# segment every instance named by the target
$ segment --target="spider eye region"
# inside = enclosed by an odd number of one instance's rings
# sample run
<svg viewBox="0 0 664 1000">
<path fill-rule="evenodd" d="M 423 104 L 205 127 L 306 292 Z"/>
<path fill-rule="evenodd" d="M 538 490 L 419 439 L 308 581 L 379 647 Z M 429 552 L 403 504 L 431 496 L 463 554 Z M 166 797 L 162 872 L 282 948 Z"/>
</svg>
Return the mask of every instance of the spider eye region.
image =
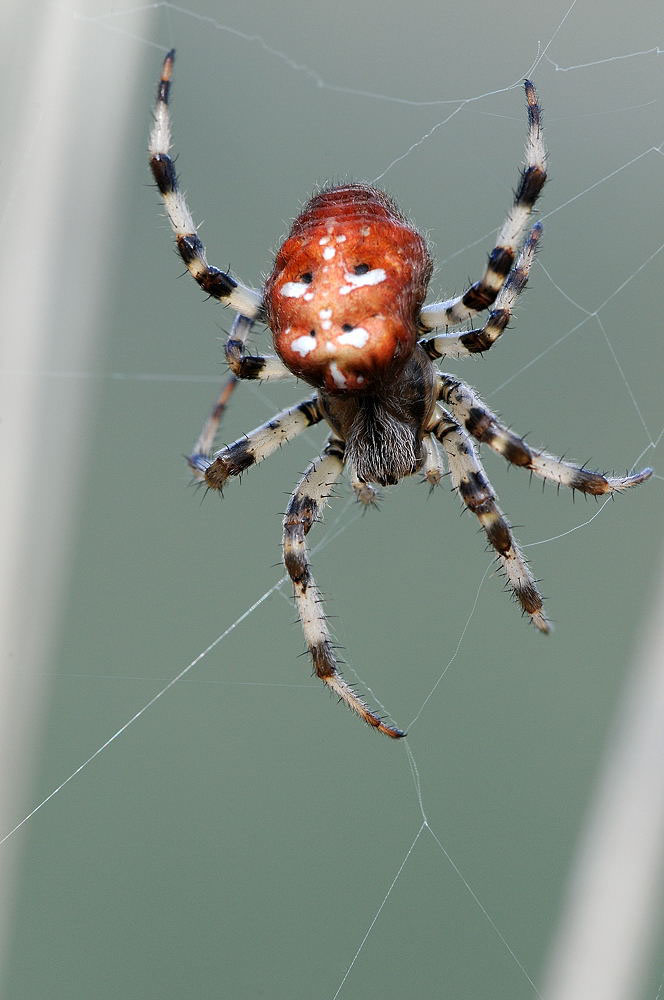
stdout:
<svg viewBox="0 0 664 1000">
<path fill-rule="evenodd" d="M 368 392 L 374 383 L 405 363 L 414 349 L 418 336 L 416 318 L 425 295 L 431 264 L 424 240 L 399 214 L 383 193 L 363 185 L 352 185 L 333 189 L 315 197 L 298 217 L 279 252 L 265 288 L 265 303 L 277 353 L 296 376 L 331 393 Z"/>
</svg>

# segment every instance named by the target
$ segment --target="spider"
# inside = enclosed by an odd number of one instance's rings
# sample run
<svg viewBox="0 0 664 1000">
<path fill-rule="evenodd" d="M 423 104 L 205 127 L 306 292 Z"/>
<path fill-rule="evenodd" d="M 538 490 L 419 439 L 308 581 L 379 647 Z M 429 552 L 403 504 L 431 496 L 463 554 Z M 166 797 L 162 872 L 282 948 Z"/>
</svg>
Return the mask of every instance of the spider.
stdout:
<svg viewBox="0 0 664 1000">
<path fill-rule="evenodd" d="M 527 229 L 533 208 L 546 179 L 546 155 L 541 126 L 541 111 L 533 83 L 525 80 L 528 120 L 525 160 L 512 205 L 481 278 L 456 297 L 424 306 L 433 263 L 425 240 L 384 192 L 368 184 L 352 183 L 324 188 L 307 202 L 278 251 L 273 268 L 261 290 L 252 289 L 208 263 L 169 154 L 171 137 L 168 101 L 175 53 L 170 51 L 163 64 L 149 146 L 150 165 L 185 266 L 203 290 L 237 313 L 224 348 L 231 374 L 187 461 L 196 479 L 215 491 L 313 425 L 325 420 L 331 430 L 321 454 L 309 465 L 292 495 L 283 520 L 283 555 L 315 675 L 368 725 L 395 739 L 405 736 L 366 705 L 340 673 L 319 590 L 312 575 L 306 544 L 307 532 L 320 518 L 334 485 L 346 467 L 358 503 L 367 506 L 376 503 L 376 489 L 419 472 L 433 488 L 446 473 L 439 445 L 446 456 L 451 482 L 466 507 L 477 517 L 517 602 L 539 631 L 550 632 L 537 584 L 499 506 L 472 439 L 481 442 L 513 464 L 541 478 L 594 496 L 621 491 L 649 479 L 651 468 L 622 478 L 599 475 L 533 448 L 502 423 L 467 384 L 433 366 L 440 358 L 460 358 L 489 351 L 502 335 L 526 282 L 543 229 L 540 222 Z M 213 452 L 214 438 L 237 381 L 294 378 L 308 382 L 316 391 L 233 443 Z M 257 320 L 272 329 L 276 356 L 250 356 L 246 350 L 247 335 Z M 488 309 L 483 326 L 462 333 L 448 331 Z"/>
</svg>

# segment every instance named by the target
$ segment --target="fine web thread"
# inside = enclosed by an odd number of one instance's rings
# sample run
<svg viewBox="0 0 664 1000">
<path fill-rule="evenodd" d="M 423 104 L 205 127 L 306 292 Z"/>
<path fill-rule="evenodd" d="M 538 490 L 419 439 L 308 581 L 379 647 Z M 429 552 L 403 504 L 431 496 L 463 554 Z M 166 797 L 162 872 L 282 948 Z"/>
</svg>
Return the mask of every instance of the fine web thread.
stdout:
<svg viewBox="0 0 664 1000">
<path fill-rule="evenodd" d="M 277 59 L 319 89 L 412 107 L 453 106 L 449 114 L 431 127 L 376 175 L 375 182 L 411 155 L 461 112 L 481 100 L 521 87 L 522 76 L 508 85 L 474 96 L 419 101 L 327 82 L 317 71 L 270 44 L 259 34 L 247 33 L 192 10 L 167 2 L 158 2 L 93 16 L 71 11 L 75 17 L 163 52 L 169 47 L 133 33 L 118 22 L 147 9 L 163 9 L 170 20 L 177 14 L 261 48 L 265 55 Z M 590 322 L 596 323 L 645 435 L 646 443 L 631 469 L 662 443 L 664 427 L 653 435 L 633 388 L 617 356 L 600 312 L 664 251 L 664 243 L 655 248 L 594 310 L 578 303 L 563 290 L 538 258 L 537 264 L 560 295 L 583 314 L 579 321 L 487 394 L 495 396 Z M 409 740 L 403 741 L 419 809 L 420 824 L 367 927 L 367 929 L 331 1000 L 338 998 L 377 923 L 397 883 L 423 834 L 428 833 L 531 987 L 535 996 L 539 996 L 535 983 L 477 893 L 445 847 L 442 839 L 432 828 L 427 817 L 419 770 Z M 201 651 L 21 820 L 0 839 L 1 846 L 121 736 L 176 684 L 189 679 L 189 673 L 276 592 L 288 599 L 281 589 L 289 578 L 284 574 L 205 648 Z M 572 0 L 545 46 L 540 45 L 534 61 L 523 76 L 530 76 L 544 60 L 557 72 L 584 71 L 600 65 L 640 58 L 659 57 L 664 51 L 658 46 L 565 66 L 558 63 L 547 52 L 573 13 L 578 0 Z M 100 378 L 141 381 L 218 383 L 214 376 L 119 372 L 103 374 L 62 370 L 42 373 L 54 378 Z M 664 143 L 648 147 L 539 217 L 544 221 L 653 154 L 663 157 Z M 477 610 L 482 588 L 492 568 L 490 564 L 481 578 L 471 608 L 451 656 L 408 726 L 409 731 L 415 726 L 460 653 L 466 635 Z M 358 520 L 359 513 L 342 523 L 351 502 L 347 500 L 312 553 L 320 552 Z M 561 533 L 529 543 L 526 548 L 555 542 L 591 524 L 606 509 L 607 497 L 588 518 Z M 494 236 L 494 228 L 441 260 L 442 265 Z M 349 663 L 350 671 L 365 687 L 382 710 L 388 711 Z M 267 407 L 271 405 L 268 393 L 250 386 Z M 661 1000 L 664 983 L 662 979 L 655 1000 Z"/>
<path fill-rule="evenodd" d="M 125 732 L 176 684 L 180 681 L 275 592 L 279 591 L 289 578 L 285 573 L 204 649 L 172 678 L 66 778 L 42 800 L 18 823 L 0 839 L 1 846 L 90 764 Z M 326 535 L 313 550 L 314 553 L 323 549 L 337 538 L 361 516 L 357 513 L 335 531 L 335 526 L 342 518 L 351 502 L 347 501 Z"/>
<path fill-rule="evenodd" d="M 332 1000 L 336 1000 L 352 970 L 420 837 L 425 830 L 430 835 L 437 846 L 488 924 L 532 989 L 535 996 L 541 997 L 537 987 L 526 968 L 477 893 L 432 827 L 425 809 L 421 778 L 414 753 L 407 737 L 403 742 L 421 816 L 421 823 L 417 831 L 368 926 L 367 930 L 342 978 Z M 490 564 L 485 571 L 479 584 L 474 602 L 460 635 L 455 651 L 407 728 L 410 732 L 459 653 L 461 644 L 476 610 L 481 590 L 491 568 Z M 369 693 L 382 712 L 391 717 L 389 710 L 355 668 L 346 653 L 345 664 L 356 679 Z"/>
</svg>

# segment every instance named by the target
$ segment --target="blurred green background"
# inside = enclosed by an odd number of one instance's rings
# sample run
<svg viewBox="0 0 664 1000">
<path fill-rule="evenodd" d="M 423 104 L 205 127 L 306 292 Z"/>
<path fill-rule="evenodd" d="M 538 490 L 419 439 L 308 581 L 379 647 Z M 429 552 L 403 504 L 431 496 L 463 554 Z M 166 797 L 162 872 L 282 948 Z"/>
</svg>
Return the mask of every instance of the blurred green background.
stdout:
<svg viewBox="0 0 664 1000">
<path fill-rule="evenodd" d="M 87 464 L 76 490 L 76 543 L 60 583 L 66 608 L 45 678 L 48 707 L 24 812 L 43 799 L 280 578 L 280 517 L 288 492 L 324 437 L 314 430 L 228 488 L 222 503 L 189 489 L 183 461 L 224 373 L 221 341 L 231 316 L 205 300 L 175 257 L 157 195 L 149 185 L 145 146 L 161 55 L 174 43 L 178 50 L 173 108 L 179 171 L 212 261 L 257 284 L 291 218 L 319 180 L 373 179 L 459 106 L 408 103 L 476 97 L 389 170 L 381 182 L 430 237 L 439 264 L 431 296 L 452 295 L 477 276 L 510 202 L 525 135 L 524 100 L 518 82 L 559 27 L 547 55 L 561 67 L 595 64 L 563 73 L 544 57 L 533 74 L 544 104 L 551 177 L 542 201 L 543 251 L 513 327 L 484 361 L 449 364 L 531 442 L 618 473 L 634 464 L 664 467 L 662 448 L 643 451 L 662 429 L 661 255 L 632 277 L 662 241 L 662 155 L 648 149 L 662 142 L 662 57 L 651 54 L 610 62 L 607 57 L 645 50 L 663 38 L 660 4 L 578 3 L 563 25 L 566 4 L 513 3 L 503 11 L 482 0 L 451 6 L 420 0 L 396 9 L 374 1 L 313 5 L 227 2 L 129 12 L 91 0 L 80 25 L 85 53 L 79 64 L 82 119 L 63 118 L 81 144 L 99 92 L 115 86 L 113 76 L 97 74 L 98 53 L 141 66 L 113 225 L 100 357 L 93 369 L 93 421 L 80 432 Z M 414 480 L 387 491 L 380 510 L 359 518 L 346 487 L 311 538 L 313 546 L 343 528 L 313 563 L 349 666 L 406 728 L 451 660 L 455 658 L 409 733 L 427 817 L 453 865 L 425 829 L 417 840 L 339 995 L 347 1000 L 363 997 L 532 998 L 536 992 L 513 956 L 539 981 L 604 740 L 647 608 L 661 533 L 662 479 L 602 508 L 548 490 L 488 454 L 484 463 L 542 583 L 557 630 L 548 641 L 526 626 L 490 574 L 483 539 L 445 486 L 431 496 Z M 3 998 L 333 998 L 423 821 L 406 749 L 373 735 L 325 695 L 311 675 L 287 586 L 276 592 L 14 835 L 20 842 L 18 892 L 2 991 Z M 240 387 L 223 428 L 229 441 L 308 391 L 302 386 Z M 29 59 L 41 12 L 38 4 L 17 30 L 16 64 Z M 661 954 L 654 959 L 639 997 L 654 1000 L 663 971 Z M 48 367 L 63 374 L 72 367 L 55 336 Z M 103 231 L 91 231 L 76 255 L 95 256 Z M 12 75 L 12 109 L 21 111 L 20 76 Z M 68 394 L 73 377 L 53 375 L 55 393 Z M 631 277 L 595 320 L 590 313 Z"/>
</svg>

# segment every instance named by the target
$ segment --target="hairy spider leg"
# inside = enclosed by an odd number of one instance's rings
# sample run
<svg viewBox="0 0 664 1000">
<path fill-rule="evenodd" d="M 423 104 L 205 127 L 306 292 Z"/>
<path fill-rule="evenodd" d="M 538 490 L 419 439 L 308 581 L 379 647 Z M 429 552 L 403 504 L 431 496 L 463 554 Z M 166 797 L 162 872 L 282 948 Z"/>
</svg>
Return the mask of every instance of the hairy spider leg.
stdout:
<svg viewBox="0 0 664 1000">
<path fill-rule="evenodd" d="M 349 469 L 349 476 L 351 485 L 355 495 L 356 501 L 366 508 L 373 506 L 377 506 L 379 498 L 379 494 L 374 485 L 363 480 L 359 476 L 354 466 L 350 464 Z"/>
<path fill-rule="evenodd" d="M 625 477 L 604 476 L 559 459 L 540 450 L 533 449 L 521 438 L 508 429 L 485 405 L 472 388 L 453 376 L 440 374 L 440 399 L 448 406 L 454 417 L 461 422 L 469 433 L 513 464 L 529 470 L 539 477 L 587 494 L 598 495 L 621 491 L 644 482 L 652 475 L 652 469 L 646 468 L 636 474 Z"/>
<path fill-rule="evenodd" d="M 177 248 L 188 270 L 205 292 L 243 315 L 254 318 L 259 315 L 262 298 L 260 292 L 246 286 L 207 262 L 205 248 L 199 237 L 184 195 L 179 189 L 175 168 L 169 152 L 171 145 L 171 127 L 168 107 L 170 84 L 176 51 L 172 50 L 166 56 L 163 63 L 149 144 L 150 166 L 158 188 L 163 198 L 168 218 L 176 238 Z"/>
<path fill-rule="evenodd" d="M 210 461 L 211 455 L 221 421 L 237 384 L 239 380 L 232 374 L 225 381 L 209 416 L 205 422 L 191 452 L 186 458 L 188 464 L 192 472 L 194 480 L 202 482 L 205 477 L 201 462 Z"/>
<path fill-rule="evenodd" d="M 304 431 L 322 420 L 322 415 L 316 395 L 280 412 L 271 419 L 229 445 L 215 452 L 213 456 L 191 456 L 194 467 L 202 473 L 205 483 L 212 489 L 221 490 L 227 479 L 239 475 L 252 466 L 261 462 L 272 454 L 282 445 L 292 440 Z"/>
<path fill-rule="evenodd" d="M 425 434 L 422 439 L 423 459 L 420 471 L 422 475 L 423 481 L 429 484 L 431 490 L 440 483 L 446 472 L 444 461 L 435 437 L 431 434 Z"/>
<path fill-rule="evenodd" d="M 527 102 L 528 128 L 525 151 L 525 160 L 512 206 L 496 240 L 496 245 L 489 255 L 487 268 L 482 278 L 457 297 L 425 306 L 421 311 L 420 322 L 425 329 L 441 328 L 460 323 L 492 305 L 511 269 L 534 206 L 547 177 L 546 166 L 547 155 L 541 128 L 541 110 L 532 81 L 526 80 L 524 84 Z"/>
<path fill-rule="evenodd" d="M 276 356 L 253 357 L 244 354 L 246 339 L 255 321 L 238 313 L 235 317 L 226 345 L 226 356 L 228 360 L 232 354 L 233 362 L 229 361 L 232 373 L 224 383 L 212 409 L 210 416 L 206 420 L 187 460 L 195 480 L 204 481 L 204 470 L 201 466 L 201 461 L 209 460 L 212 452 L 222 419 L 239 380 L 274 380 L 294 377 L 291 373 Z"/>
<path fill-rule="evenodd" d="M 477 516 L 491 546 L 495 549 L 499 563 L 516 598 L 535 626 L 544 633 L 550 632 L 551 625 L 542 609 L 542 598 L 526 560 L 511 532 L 503 513 L 496 503 L 496 495 L 468 435 L 444 409 L 439 406 L 440 418 L 432 430 L 447 454 L 452 482 L 466 507 Z"/>
<path fill-rule="evenodd" d="M 445 357 L 460 358 L 487 351 L 495 344 L 509 324 L 516 301 L 526 285 L 537 247 L 542 234 L 542 223 L 537 223 L 531 230 L 529 236 L 520 253 L 516 263 L 499 292 L 487 321 L 483 327 L 460 334 L 444 334 L 418 341 L 430 359 L 435 360 Z"/>
<path fill-rule="evenodd" d="M 262 293 L 241 284 L 229 275 L 208 264 L 204 247 L 198 235 L 184 195 L 179 189 L 174 165 L 169 152 L 171 145 L 171 128 L 168 104 L 175 53 L 172 49 L 164 59 L 149 144 L 151 170 L 164 201 L 166 212 L 175 235 L 178 250 L 191 275 L 209 295 L 236 310 L 237 314 L 225 345 L 225 353 L 232 375 L 224 385 L 210 415 L 201 432 L 187 461 L 197 480 L 202 478 L 199 461 L 210 454 L 222 418 L 238 379 L 264 380 L 289 378 L 293 375 L 276 356 L 255 357 L 245 355 L 246 340 L 254 322 L 261 314 Z"/>
<path fill-rule="evenodd" d="M 322 453 L 306 470 L 291 499 L 284 519 L 283 538 L 284 563 L 293 583 L 294 595 L 308 650 L 311 656 L 315 675 L 354 712 L 370 726 L 395 739 L 403 737 L 405 733 L 387 724 L 363 702 L 339 672 L 337 660 L 334 653 L 321 596 L 311 572 L 306 543 L 306 536 L 314 522 L 319 520 L 335 483 L 342 473 L 344 461 L 344 443 L 331 435 Z"/>
<path fill-rule="evenodd" d="M 246 341 L 255 320 L 243 315 L 236 315 L 224 347 L 226 360 L 234 376 L 241 380 L 255 380 L 262 381 L 291 379 L 296 377 L 276 355 L 255 356 L 246 354 Z"/>
</svg>

